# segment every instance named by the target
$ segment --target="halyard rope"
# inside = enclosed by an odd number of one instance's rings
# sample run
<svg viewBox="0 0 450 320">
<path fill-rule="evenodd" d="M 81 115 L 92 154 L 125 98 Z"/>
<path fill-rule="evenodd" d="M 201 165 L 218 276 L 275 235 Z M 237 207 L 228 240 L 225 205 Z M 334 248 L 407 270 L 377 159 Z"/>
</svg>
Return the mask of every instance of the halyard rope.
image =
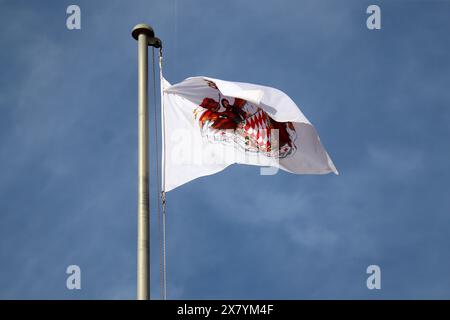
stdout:
<svg viewBox="0 0 450 320">
<path fill-rule="evenodd" d="M 154 134 L 156 150 L 156 156 L 157 198 L 158 220 L 158 228 L 160 268 L 160 291 L 161 299 L 166 300 L 167 296 L 166 277 L 166 219 L 165 192 L 161 190 L 161 183 L 159 171 L 160 170 L 159 159 L 158 118 L 156 92 L 156 78 L 155 55 L 155 48 L 152 48 L 152 57 L 153 79 L 154 112 Z M 159 54 L 160 80 L 162 79 L 162 50 L 160 47 Z M 161 215 L 161 202 L 163 209 Z M 160 85 L 162 86 L 162 80 Z M 159 198 L 161 195 L 161 200 Z"/>
</svg>

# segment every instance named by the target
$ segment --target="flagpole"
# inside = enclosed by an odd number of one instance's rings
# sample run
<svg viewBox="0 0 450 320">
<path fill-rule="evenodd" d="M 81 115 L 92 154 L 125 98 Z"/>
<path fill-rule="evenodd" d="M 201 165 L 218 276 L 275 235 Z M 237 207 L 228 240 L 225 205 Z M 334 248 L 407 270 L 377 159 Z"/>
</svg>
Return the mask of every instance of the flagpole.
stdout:
<svg viewBox="0 0 450 320">
<path fill-rule="evenodd" d="M 137 257 L 137 300 L 146 300 L 150 299 L 150 266 L 149 249 L 150 241 L 149 232 L 150 228 L 149 211 L 149 148 L 148 107 L 148 46 L 152 44 L 148 41 L 154 39 L 154 31 L 149 25 L 143 24 L 138 24 L 132 29 L 132 37 L 138 41 L 138 139 L 138 222 Z"/>
</svg>

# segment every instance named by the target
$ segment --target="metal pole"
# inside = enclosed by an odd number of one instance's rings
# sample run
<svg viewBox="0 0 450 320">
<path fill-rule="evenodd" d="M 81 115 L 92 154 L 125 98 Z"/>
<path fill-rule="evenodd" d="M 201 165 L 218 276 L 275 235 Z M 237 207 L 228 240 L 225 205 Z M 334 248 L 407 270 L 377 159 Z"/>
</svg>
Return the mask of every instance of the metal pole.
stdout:
<svg viewBox="0 0 450 320">
<path fill-rule="evenodd" d="M 146 300 L 150 299 L 150 281 L 149 277 L 150 273 L 149 254 L 149 231 L 150 227 L 149 212 L 149 172 L 148 127 L 148 39 L 154 37 L 154 32 L 150 26 L 143 24 L 138 24 L 133 28 L 132 35 L 138 42 L 138 111 L 139 117 L 138 123 L 139 127 L 138 132 L 138 197 L 138 228 L 137 251 L 137 300 Z"/>
</svg>

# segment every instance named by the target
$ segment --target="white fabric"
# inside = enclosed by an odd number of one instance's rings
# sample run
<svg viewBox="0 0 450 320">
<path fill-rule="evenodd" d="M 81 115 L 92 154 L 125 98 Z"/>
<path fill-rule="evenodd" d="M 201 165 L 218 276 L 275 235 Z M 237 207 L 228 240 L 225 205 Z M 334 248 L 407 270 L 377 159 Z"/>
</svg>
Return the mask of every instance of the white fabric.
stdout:
<svg viewBox="0 0 450 320">
<path fill-rule="evenodd" d="M 233 163 L 277 167 L 289 172 L 300 174 L 315 174 L 338 173 L 332 161 L 323 147 L 315 129 L 293 101 L 282 91 L 269 87 L 252 84 L 226 81 L 205 77 L 192 77 L 172 86 L 163 77 L 162 81 L 163 91 L 163 101 L 164 155 L 163 190 L 169 191 L 183 184 L 199 177 L 213 174 L 222 170 Z M 253 112 L 259 108 L 266 112 L 269 117 L 278 122 L 292 122 L 294 130 L 288 129 L 292 148 L 286 145 L 289 150 L 296 150 L 281 158 L 270 156 L 270 151 L 278 148 L 264 149 L 268 152 L 248 151 L 245 141 L 251 140 L 250 144 L 256 143 L 259 150 L 265 146 L 265 141 L 269 139 L 262 129 L 256 123 L 246 127 L 244 134 L 240 136 L 233 133 L 238 131 L 219 132 L 210 128 L 206 125 L 200 125 L 199 118 L 207 109 L 199 107 L 205 97 L 211 98 L 220 103 L 221 99 L 225 98 L 236 105 L 236 97 L 247 101 L 245 110 Z M 212 81 L 218 89 L 209 86 L 207 80 Z M 265 121 L 264 114 L 260 121 L 264 127 Z M 265 112 L 253 113 L 254 118 Z M 250 115 L 244 120 L 250 125 Z M 229 110 L 221 106 L 222 110 Z M 229 140 L 234 138 L 235 142 Z"/>
</svg>

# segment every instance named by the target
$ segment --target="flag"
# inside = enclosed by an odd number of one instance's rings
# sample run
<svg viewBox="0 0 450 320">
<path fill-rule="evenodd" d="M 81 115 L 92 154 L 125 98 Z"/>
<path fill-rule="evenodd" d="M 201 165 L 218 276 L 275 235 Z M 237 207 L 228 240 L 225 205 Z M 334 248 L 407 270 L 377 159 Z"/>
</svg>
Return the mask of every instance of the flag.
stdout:
<svg viewBox="0 0 450 320">
<path fill-rule="evenodd" d="M 163 167 L 163 190 L 169 191 L 196 178 L 216 173 L 235 163 L 277 168 L 296 174 L 315 174 L 338 173 L 331 159 L 325 150 L 315 129 L 293 101 L 282 91 L 266 86 L 221 80 L 200 76 L 188 78 L 177 84 L 172 85 L 162 78 Z M 265 170 L 266 174 L 277 171 Z"/>
</svg>

